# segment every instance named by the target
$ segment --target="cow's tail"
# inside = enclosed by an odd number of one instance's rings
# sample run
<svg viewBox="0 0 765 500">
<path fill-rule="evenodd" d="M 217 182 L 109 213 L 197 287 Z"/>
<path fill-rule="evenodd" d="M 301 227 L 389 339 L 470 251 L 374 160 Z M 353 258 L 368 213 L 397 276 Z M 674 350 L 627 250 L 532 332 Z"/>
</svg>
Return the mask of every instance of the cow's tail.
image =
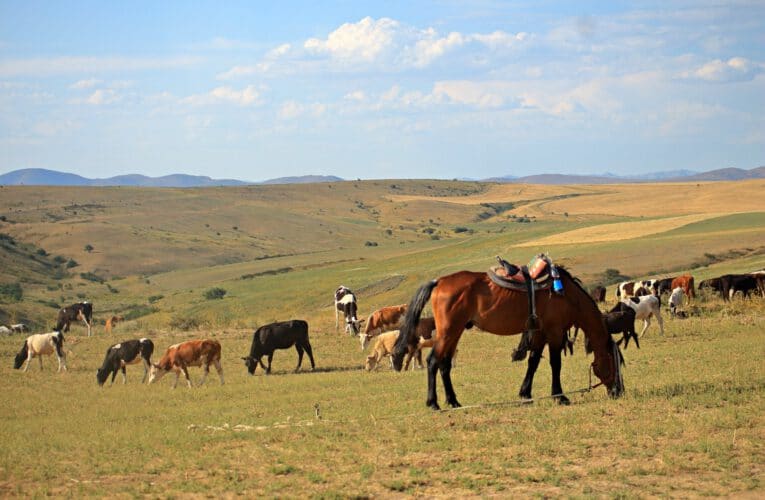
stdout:
<svg viewBox="0 0 765 500">
<path fill-rule="evenodd" d="M 438 280 L 432 280 L 421 286 L 409 304 L 392 356 L 394 367 L 397 371 L 401 371 L 404 355 L 407 353 L 409 345 L 415 346 L 417 342 L 417 327 L 422 312 L 431 296 L 433 289 L 437 286 Z"/>
<path fill-rule="evenodd" d="M 66 357 L 63 349 L 64 337 L 62 332 L 58 331 L 55 335 L 51 336 L 55 346 L 58 357 Z"/>
<path fill-rule="evenodd" d="M 28 354 L 28 342 L 26 339 L 19 353 L 15 356 L 14 363 L 14 369 L 20 369 L 24 362 L 27 358 Z"/>
<path fill-rule="evenodd" d="M 694 279 L 691 275 L 688 281 L 688 288 L 689 292 L 688 293 L 689 297 L 695 298 L 696 294 L 694 288 Z"/>
</svg>

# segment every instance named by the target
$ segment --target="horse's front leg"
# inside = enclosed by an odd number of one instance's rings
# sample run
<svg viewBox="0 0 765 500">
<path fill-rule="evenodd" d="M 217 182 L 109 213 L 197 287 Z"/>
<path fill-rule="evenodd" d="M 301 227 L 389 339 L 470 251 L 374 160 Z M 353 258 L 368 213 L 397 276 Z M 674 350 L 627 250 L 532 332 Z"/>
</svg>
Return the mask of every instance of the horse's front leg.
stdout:
<svg viewBox="0 0 765 500">
<path fill-rule="evenodd" d="M 532 399 L 532 387 L 534 375 L 541 360 L 543 347 L 542 348 L 533 350 L 529 356 L 528 361 L 527 371 L 519 393 L 519 396 L 524 399 Z"/>
<path fill-rule="evenodd" d="M 436 387 L 436 372 L 438 371 L 439 363 L 435 354 L 435 349 L 433 349 L 428 357 L 427 375 L 428 381 L 428 389 L 426 405 L 434 410 L 441 410 L 437 402 Z"/>
<path fill-rule="evenodd" d="M 569 405 L 570 403 L 569 399 L 563 394 L 560 378 L 560 374 L 562 365 L 561 356 L 561 349 L 557 349 L 550 346 L 548 347 L 550 358 L 550 364 L 552 372 L 552 395 L 560 405 Z"/>
<path fill-rule="evenodd" d="M 450 374 L 452 366 L 452 355 L 445 355 L 443 359 L 440 361 L 439 366 L 444 387 L 447 402 L 451 407 L 456 408 L 461 407 L 461 405 L 457 400 L 455 392 L 452 383 Z"/>
</svg>

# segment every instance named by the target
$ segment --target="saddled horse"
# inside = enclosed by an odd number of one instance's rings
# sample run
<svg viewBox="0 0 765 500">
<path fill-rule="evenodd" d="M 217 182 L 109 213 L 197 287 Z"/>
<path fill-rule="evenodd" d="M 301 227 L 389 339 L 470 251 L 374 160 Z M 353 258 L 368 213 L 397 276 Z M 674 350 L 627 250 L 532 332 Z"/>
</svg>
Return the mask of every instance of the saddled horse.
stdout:
<svg viewBox="0 0 765 500">
<path fill-rule="evenodd" d="M 436 392 L 436 372 L 440 371 L 447 402 L 452 407 L 460 407 L 451 380 L 452 359 L 464 329 L 476 326 L 487 332 L 503 336 L 520 334 L 529 328 L 528 294 L 524 292 L 505 288 L 495 284 L 487 272 L 460 271 L 428 282 L 419 289 L 410 304 L 393 355 L 394 367 L 399 371 L 409 346 L 414 346 L 419 339 L 415 332 L 422 310 L 430 299 L 436 326 L 435 344 L 428 358 L 428 388 L 426 405 L 434 409 L 439 409 Z M 612 397 L 619 397 L 624 390 L 621 368 L 623 357 L 607 330 L 598 306 L 578 280 L 562 267 L 557 267 L 564 292 L 560 294 L 549 290 L 536 290 L 535 295 L 538 328 L 530 337 L 530 353 L 526 375 L 519 391 L 520 397 L 531 399 L 533 378 L 541 359 L 544 346 L 548 344 L 552 377 L 552 394 L 560 404 L 569 404 L 568 398 L 564 395 L 560 380 L 561 352 L 567 338 L 566 331 L 573 326 L 579 326 L 585 333 L 587 353 L 594 352 L 593 371 L 605 386 Z"/>
</svg>

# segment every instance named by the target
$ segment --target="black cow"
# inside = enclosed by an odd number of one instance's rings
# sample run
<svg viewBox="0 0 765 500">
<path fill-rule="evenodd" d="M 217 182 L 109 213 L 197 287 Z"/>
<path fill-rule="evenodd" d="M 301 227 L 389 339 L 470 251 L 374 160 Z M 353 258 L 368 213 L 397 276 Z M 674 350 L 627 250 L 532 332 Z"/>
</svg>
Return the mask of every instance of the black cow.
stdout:
<svg viewBox="0 0 765 500">
<path fill-rule="evenodd" d="M 698 288 L 699 290 L 708 289 L 715 291 L 721 291 L 722 287 L 720 278 L 712 278 L 703 280 L 699 283 Z"/>
<path fill-rule="evenodd" d="M 125 341 L 113 345 L 107 350 L 106 355 L 101 368 L 97 369 L 97 381 L 99 386 L 103 386 L 111 373 L 111 383 L 112 385 L 118 371 L 121 370 L 123 378 L 123 384 L 126 383 L 126 365 L 138 363 L 142 361 L 144 366 L 144 376 L 141 383 L 144 383 L 151 366 L 151 358 L 154 348 L 154 343 L 149 339 L 144 338 Z"/>
<path fill-rule="evenodd" d="M 603 315 L 609 334 L 622 333 L 623 337 L 616 343 L 620 346 L 623 340 L 625 349 L 626 349 L 629 343 L 629 339 L 632 338 L 638 348 L 640 348 L 637 334 L 634 329 L 634 324 L 636 317 L 636 313 L 634 309 L 623 302 L 619 302 L 607 313 Z"/>
<path fill-rule="evenodd" d="M 311 347 L 308 336 L 308 325 L 306 321 L 300 320 L 292 320 L 283 322 L 278 322 L 262 326 L 254 332 L 250 355 L 242 358 L 250 374 L 253 375 L 259 363 L 266 373 L 270 373 L 274 350 L 285 349 L 294 345 L 298 353 L 298 363 L 295 369 L 296 373 L 301 367 L 304 351 L 308 354 L 313 370 L 315 365 Z M 268 367 L 264 365 L 261 359 L 263 355 L 268 355 Z"/>
<path fill-rule="evenodd" d="M 746 298 L 753 290 L 757 290 L 757 281 L 755 277 L 750 274 L 738 275 L 730 274 L 719 277 L 721 288 L 720 290 L 723 300 L 727 301 L 731 299 L 736 292 L 740 291 Z"/>
<path fill-rule="evenodd" d="M 81 320 L 85 323 L 88 329 L 88 336 L 91 337 L 91 329 L 93 309 L 93 304 L 86 302 L 81 302 L 63 308 L 58 312 L 57 324 L 55 328 L 56 331 L 68 332 L 71 321 Z"/>
</svg>

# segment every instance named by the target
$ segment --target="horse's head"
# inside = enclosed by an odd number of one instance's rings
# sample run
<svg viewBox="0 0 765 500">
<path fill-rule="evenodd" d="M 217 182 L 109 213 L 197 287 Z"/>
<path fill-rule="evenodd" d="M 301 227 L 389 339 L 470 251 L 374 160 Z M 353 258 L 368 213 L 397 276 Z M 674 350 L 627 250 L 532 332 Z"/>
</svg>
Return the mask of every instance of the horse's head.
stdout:
<svg viewBox="0 0 765 500">
<path fill-rule="evenodd" d="M 622 367 L 624 364 L 624 359 L 618 345 L 610 339 L 608 349 L 600 356 L 596 355 L 592 365 L 593 371 L 607 389 L 609 395 L 613 398 L 619 398 L 624 392 L 624 384 L 622 372 Z"/>
</svg>

